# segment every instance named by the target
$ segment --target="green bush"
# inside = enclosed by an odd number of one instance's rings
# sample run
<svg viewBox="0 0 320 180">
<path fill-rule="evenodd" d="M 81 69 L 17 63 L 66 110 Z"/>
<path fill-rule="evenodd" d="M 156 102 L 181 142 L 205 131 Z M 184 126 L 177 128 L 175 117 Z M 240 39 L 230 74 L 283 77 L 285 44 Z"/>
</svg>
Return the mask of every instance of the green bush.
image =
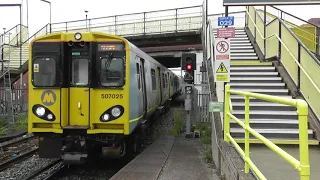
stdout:
<svg viewBox="0 0 320 180">
<path fill-rule="evenodd" d="M 198 123 L 195 128 L 196 129 L 200 130 L 200 140 L 202 144 L 211 144 L 211 132 L 212 134 L 211 124 L 209 123 Z"/>
</svg>

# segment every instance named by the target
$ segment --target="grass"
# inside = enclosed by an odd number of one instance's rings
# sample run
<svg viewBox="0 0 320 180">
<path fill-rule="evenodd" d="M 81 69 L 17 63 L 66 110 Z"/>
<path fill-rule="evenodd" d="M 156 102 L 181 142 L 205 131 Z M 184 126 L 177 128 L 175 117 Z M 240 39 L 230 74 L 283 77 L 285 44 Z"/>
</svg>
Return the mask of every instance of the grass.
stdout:
<svg viewBox="0 0 320 180">
<path fill-rule="evenodd" d="M 7 121 L 7 119 L 0 119 L 0 135 L 5 135 L 13 131 L 26 131 L 28 127 L 28 119 L 27 114 L 23 113 L 25 114 L 21 114 L 15 115 L 15 123 L 13 127 L 9 127 L 9 125 Z"/>
<path fill-rule="evenodd" d="M 176 110 L 174 113 L 174 126 L 169 132 L 170 135 L 176 136 L 180 135 L 183 130 L 184 124 L 184 110 Z"/>
<path fill-rule="evenodd" d="M 211 123 L 199 123 L 195 125 L 195 129 L 196 129 L 200 130 L 200 142 L 204 145 L 205 149 L 205 152 L 203 154 L 203 158 L 207 163 L 211 163 L 213 161 L 212 158 L 211 138 L 211 136 L 212 131 L 211 127 Z"/>
</svg>

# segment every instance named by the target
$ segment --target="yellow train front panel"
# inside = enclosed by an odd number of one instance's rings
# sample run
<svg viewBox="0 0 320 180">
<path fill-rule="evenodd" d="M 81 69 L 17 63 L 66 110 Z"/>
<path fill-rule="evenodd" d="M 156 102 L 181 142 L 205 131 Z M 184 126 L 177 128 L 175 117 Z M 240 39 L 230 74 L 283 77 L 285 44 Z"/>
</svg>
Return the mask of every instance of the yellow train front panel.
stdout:
<svg viewBox="0 0 320 180">
<path fill-rule="evenodd" d="M 46 132 L 63 133 L 64 129 L 87 129 L 87 134 L 105 133 L 114 134 L 112 133 L 129 135 L 129 81 L 124 81 L 129 78 L 129 66 L 125 64 L 130 57 L 129 44 L 121 37 L 99 33 L 56 33 L 35 39 L 30 45 L 29 68 L 29 84 L 29 132 Z M 119 70 L 114 72 L 112 67 Z M 77 40 L 79 34 L 81 39 Z"/>
</svg>

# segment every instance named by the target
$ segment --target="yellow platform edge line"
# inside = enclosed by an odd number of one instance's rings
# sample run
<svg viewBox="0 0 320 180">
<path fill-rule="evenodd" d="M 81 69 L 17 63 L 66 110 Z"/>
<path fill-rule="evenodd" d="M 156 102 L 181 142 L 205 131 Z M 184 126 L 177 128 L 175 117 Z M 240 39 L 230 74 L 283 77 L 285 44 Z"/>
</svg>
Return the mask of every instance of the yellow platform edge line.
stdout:
<svg viewBox="0 0 320 180">
<path fill-rule="evenodd" d="M 275 144 L 280 144 L 297 145 L 299 144 L 299 140 L 293 140 L 277 139 L 268 139 Z M 250 139 L 250 144 L 263 144 L 260 140 L 256 139 Z M 319 141 L 315 140 L 309 140 L 308 143 L 310 145 L 319 145 Z M 245 139 L 236 139 L 234 140 L 238 143 L 245 143 Z"/>
<path fill-rule="evenodd" d="M 238 60 L 232 61 L 231 59 L 231 65 L 241 65 L 245 66 L 256 65 L 265 66 L 263 65 L 268 66 L 274 65 L 271 63 L 273 62 L 262 62 L 258 60 L 256 61 L 249 60 L 237 61 Z"/>
</svg>

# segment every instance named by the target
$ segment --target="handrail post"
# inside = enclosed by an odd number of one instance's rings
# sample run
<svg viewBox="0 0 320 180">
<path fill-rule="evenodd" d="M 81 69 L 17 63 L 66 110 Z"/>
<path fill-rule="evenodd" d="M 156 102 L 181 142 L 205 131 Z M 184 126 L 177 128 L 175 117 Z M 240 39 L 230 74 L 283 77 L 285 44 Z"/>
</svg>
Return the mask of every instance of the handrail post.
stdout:
<svg viewBox="0 0 320 180">
<path fill-rule="evenodd" d="M 299 122 L 299 137 L 300 161 L 300 180 L 309 180 L 310 174 L 309 156 L 308 145 L 308 105 L 305 100 L 298 99 L 297 102 L 297 110 Z"/>
<path fill-rule="evenodd" d="M 226 142 L 230 142 L 230 140 L 227 135 L 228 134 L 230 133 L 230 117 L 226 114 L 228 114 L 229 111 L 230 113 L 230 106 L 229 102 L 230 96 L 230 85 L 228 84 L 225 85 L 224 102 L 224 139 Z"/>
<path fill-rule="evenodd" d="M 250 161 L 250 153 L 249 155 L 250 149 L 249 151 L 250 145 L 250 134 L 248 130 L 249 126 L 250 127 L 249 119 L 250 111 L 249 113 L 250 109 L 249 104 L 250 99 L 249 96 L 245 96 L 245 173 L 249 173 L 249 169 L 250 167 L 248 161 L 249 159 Z"/>
</svg>

